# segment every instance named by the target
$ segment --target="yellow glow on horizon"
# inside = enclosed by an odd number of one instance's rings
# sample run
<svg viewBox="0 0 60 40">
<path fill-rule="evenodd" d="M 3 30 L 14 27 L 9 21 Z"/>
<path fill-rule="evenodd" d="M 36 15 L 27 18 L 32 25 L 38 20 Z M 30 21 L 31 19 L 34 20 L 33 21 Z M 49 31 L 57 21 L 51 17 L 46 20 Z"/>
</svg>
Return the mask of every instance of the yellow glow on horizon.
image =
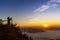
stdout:
<svg viewBox="0 0 60 40">
<path fill-rule="evenodd" d="M 50 25 L 47 24 L 42 25 L 46 28 Z"/>
<path fill-rule="evenodd" d="M 41 27 L 48 28 L 54 26 L 60 26 L 60 22 L 48 22 L 46 21 L 47 22 L 43 21 L 39 22 L 41 21 L 37 22 L 32 22 L 24 21 L 26 22 L 22 21 L 14 21 L 18 23 L 16 24 L 21 27 Z"/>
<path fill-rule="evenodd" d="M 60 26 L 60 23 L 46 23 L 48 24 L 42 23 L 24 23 L 22 24 L 18 23 L 19 26 L 42 26 L 46 27 L 51 26 Z"/>
</svg>

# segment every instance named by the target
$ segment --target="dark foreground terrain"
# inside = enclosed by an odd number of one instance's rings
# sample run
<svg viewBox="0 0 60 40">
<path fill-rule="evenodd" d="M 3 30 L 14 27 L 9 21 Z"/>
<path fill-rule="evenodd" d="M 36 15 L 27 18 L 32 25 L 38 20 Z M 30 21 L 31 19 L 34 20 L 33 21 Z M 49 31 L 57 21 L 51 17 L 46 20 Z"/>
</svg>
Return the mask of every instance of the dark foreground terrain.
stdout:
<svg viewBox="0 0 60 40">
<path fill-rule="evenodd" d="M 12 18 L 8 17 L 7 18 L 7 23 L 5 24 L 3 24 L 4 20 L 0 19 L 0 40 L 31 40 L 33 39 L 25 34 L 22 34 L 22 33 L 19 27 L 18 27 L 10 21 L 12 21 Z"/>
</svg>

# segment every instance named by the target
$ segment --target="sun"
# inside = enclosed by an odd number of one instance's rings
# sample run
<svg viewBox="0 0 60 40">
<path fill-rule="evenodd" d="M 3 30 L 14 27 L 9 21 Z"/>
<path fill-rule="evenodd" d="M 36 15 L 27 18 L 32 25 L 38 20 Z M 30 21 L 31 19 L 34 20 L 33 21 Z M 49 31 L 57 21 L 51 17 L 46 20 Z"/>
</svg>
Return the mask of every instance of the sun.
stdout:
<svg viewBox="0 0 60 40">
<path fill-rule="evenodd" d="M 46 28 L 48 27 L 48 24 L 46 24 L 42 25 Z"/>
</svg>

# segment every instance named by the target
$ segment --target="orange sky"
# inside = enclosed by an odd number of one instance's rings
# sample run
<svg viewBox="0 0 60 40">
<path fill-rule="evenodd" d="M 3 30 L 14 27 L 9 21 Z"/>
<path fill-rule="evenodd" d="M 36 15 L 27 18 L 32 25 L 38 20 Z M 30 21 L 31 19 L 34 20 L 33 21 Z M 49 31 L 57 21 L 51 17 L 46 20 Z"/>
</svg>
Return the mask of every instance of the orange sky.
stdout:
<svg viewBox="0 0 60 40">
<path fill-rule="evenodd" d="M 44 23 L 20 23 L 22 24 L 18 23 L 17 25 L 23 27 L 31 27 L 42 26 L 44 27 L 45 24 L 49 25 L 48 26 L 48 27 L 53 26 L 60 26 L 60 23 L 56 22 L 52 23 L 46 23 L 48 22 Z"/>
</svg>

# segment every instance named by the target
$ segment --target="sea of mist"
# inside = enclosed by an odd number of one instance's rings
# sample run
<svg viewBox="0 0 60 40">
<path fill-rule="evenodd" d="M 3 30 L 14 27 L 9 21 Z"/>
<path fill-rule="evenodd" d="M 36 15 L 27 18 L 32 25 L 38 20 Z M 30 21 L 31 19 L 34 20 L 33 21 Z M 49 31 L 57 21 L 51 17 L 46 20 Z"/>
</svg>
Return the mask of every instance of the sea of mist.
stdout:
<svg viewBox="0 0 60 40">
<path fill-rule="evenodd" d="M 44 32 L 32 33 L 22 32 L 24 33 L 28 34 L 27 35 L 32 37 L 33 39 L 34 40 L 60 40 L 60 30 L 56 31 L 49 31 L 51 30 Z"/>
</svg>

